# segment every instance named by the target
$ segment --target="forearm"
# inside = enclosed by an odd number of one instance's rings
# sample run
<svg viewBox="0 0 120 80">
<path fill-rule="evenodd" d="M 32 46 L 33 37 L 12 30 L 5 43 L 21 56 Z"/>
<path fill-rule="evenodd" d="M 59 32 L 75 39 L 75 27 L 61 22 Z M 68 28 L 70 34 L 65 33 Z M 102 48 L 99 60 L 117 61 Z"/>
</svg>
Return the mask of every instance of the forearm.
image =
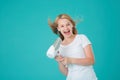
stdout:
<svg viewBox="0 0 120 80">
<path fill-rule="evenodd" d="M 65 75 L 67 75 L 68 71 L 68 69 L 60 62 L 58 62 L 60 71 Z"/>
<path fill-rule="evenodd" d="M 73 64 L 84 65 L 87 66 L 85 65 L 90 65 L 94 64 L 94 59 L 90 58 L 71 58 L 67 60 L 69 61 L 68 62 L 71 64 Z"/>
</svg>

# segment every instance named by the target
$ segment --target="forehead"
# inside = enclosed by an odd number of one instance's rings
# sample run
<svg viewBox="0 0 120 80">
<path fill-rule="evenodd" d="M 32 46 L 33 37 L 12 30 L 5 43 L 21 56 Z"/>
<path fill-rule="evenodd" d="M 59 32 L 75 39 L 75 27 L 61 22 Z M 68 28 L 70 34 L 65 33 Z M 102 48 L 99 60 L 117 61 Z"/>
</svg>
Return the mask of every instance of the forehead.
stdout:
<svg viewBox="0 0 120 80">
<path fill-rule="evenodd" d="M 67 19 L 59 19 L 58 22 L 58 24 L 66 24 L 71 22 Z"/>
</svg>

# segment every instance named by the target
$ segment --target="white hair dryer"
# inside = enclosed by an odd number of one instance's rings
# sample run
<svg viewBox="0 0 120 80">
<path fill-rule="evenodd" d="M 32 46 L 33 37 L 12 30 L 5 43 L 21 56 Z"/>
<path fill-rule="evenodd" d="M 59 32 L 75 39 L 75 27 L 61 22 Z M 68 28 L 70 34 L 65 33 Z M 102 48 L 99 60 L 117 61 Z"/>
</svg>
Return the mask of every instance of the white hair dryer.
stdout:
<svg viewBox="0 0 120 80">
<path fill-rule="evenodd" d="M 52 59 L 53 57 L 54 59 L 56 55 L 57 57 L 60 45 L 60 43 L 63 41 L 59 38 L 57 38 L 57 40 L 53 43 L 54 44 L 50 46 L 47 52 L 47 56 Z"/>
</svg>

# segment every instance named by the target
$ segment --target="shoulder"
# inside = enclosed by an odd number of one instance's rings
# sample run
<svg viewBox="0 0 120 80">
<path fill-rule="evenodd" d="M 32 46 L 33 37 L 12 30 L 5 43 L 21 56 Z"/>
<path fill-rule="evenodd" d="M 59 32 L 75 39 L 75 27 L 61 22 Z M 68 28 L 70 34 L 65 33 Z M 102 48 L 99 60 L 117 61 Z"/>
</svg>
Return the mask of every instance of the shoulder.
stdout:
<svg viewBox="0 0 120 80">
<path fill-rule="evenodd" d="M 84 34 L 77 34 L 78 38 L 79 38 L 83 39 L 81 38 L 86 38 L 88 37 Z"/>
<path fill-rule="evenodd" d="M 84 47 L 89 44 L 91 44 L 91 42 L 85 34 L 78 34 L 78 37 L 81 42 L 83 47 Z"/>
<path fill-rule="evenodd" d="M 84 34 L 78 34 L 78 36 L 79 40 L 80 40 L 84 43 L 91 43 L 91 42 L 88 37 Z"/>
<path fill-rule="evenodd" d="M 78 41 L 83 42 L 89 39 L 87 37 L 85 34 L 77 34 L 77 37 L 76 37 Z"/>
</svg>

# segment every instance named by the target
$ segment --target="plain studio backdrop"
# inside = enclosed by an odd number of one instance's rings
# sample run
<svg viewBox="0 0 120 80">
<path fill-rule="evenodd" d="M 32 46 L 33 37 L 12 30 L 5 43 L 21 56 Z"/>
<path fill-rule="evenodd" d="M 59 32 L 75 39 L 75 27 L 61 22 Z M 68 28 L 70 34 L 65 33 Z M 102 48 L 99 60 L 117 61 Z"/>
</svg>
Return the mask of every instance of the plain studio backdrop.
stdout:
<svg viewBox="0 0 120 80">
<path fill-rule="evenodd" d="M 57 37 L 57 36 L 53 34 L 49 27 L 47 21 L 49 17 L 53 22 L 55 18 L 58 14 L 64 13 L 68 14 L 75 20 L 82 19 L 82 22 L 79 22 L 76 27 L 80 35 L 81 34 L 85 34 L 89 38 L 92 43 L 93 51 L 94 49 L 95 60 L 94 69 L 98 78 L 98 80 L 120 80 L 120 75 L 119 77 L 120 72 L 119 67 L 120 69 L 120 64 L 119 60 L 120 52 L 119 44 L 120 38 L 119 36 L 120 32 L 120 21 L 120 7 L 119 5 L 120 1 L 118 0 L 63 0 L 11 0 L 1 0 L 0 3 L 0 80 L 65 80 L 66 77 L 59 71 L 57 63 L 54 59 L 50 59 L 46 56 L 46 52 L 49 47 L 54 41 Z"/>
</svg>

